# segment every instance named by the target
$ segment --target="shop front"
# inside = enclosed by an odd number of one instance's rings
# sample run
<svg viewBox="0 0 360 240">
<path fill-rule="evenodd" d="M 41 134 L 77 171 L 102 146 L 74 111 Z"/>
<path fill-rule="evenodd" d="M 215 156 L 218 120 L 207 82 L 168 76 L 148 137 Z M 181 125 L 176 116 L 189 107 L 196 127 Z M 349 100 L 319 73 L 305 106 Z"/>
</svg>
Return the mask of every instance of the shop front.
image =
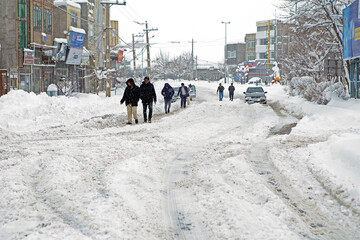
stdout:
<svg viewBox="0 0 360 240">
<path fill-rule="evenodd" d="M 0 70 L 0 96 L 7 94 L 7 93 L 9 90 L 10 83 L 9 85 L 7 70 Z"/>
</svg>

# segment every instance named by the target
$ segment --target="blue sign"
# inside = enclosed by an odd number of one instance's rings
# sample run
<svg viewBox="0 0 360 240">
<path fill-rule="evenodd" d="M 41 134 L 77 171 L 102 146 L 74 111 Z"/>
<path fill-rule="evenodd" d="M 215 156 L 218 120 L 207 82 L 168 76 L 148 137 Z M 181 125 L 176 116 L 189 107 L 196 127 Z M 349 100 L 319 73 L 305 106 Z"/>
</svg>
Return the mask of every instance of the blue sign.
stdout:
<svg viewBox="0 0 360 240">
<path fill-rule="evenodd" d="M 360 21 L 359 0 L 357 0 L 354 2 L 348 7 L 343 10 L 343 45 L 344 59 L 348 59 L 353 58 L 360 57 Z"/>
<path fill-rule="evenodd" d="M 71 32 L 70 35 L 71 38 L 70 43 L 70 47 L 81 48 L 83 48 L 85 36 L 85 34 L 76 32 Z"/>
</svg>

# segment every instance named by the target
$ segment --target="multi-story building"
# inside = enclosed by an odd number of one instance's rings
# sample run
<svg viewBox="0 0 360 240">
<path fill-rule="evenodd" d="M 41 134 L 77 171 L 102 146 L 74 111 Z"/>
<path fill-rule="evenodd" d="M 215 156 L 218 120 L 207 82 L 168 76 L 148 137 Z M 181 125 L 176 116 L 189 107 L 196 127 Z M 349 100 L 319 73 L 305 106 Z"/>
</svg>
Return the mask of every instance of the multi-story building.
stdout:
<svg viewBox="0 0 360 240">
<path fill-rule="evenodd" d="M 236 74 L 236 70 L 238 65 L 242 63 L 246 60 L 246 44 L 244 43 L 230 43 L 232 44 L 227 44 L 227 57 L 226 62 L 228 70 L 229 75 L 230 77 L 234 77 Z"/>
<path fill-rule="evenodd" d="M 80 0 L 73 0 L 77 3 L 81 5 L 81 29 L 85 30 L 87 35 L 84 42 L 84 50 L 82 56 L 82 61 L 80 65 L 84 72 L 81 85 L 85 86 L 82 90 L 86 92 L 94 91 L 91 86 L 91 77 L 92 79 L 94 69 L 96 69 L 96 46 L 95 31 L 97 23 L 96 21 L 97 1 L 95 0 L 86 0 L 88 1 Z"/>
<path fill-rule="evenodd" d="M 53 0 L 20 0 L 16 1 L 1 1 L 0 14 L 1 21 L 5 27 L 1 28 L 0 41 L 3 50 L 0 62 L 0 69 L 6 70 L 7 88 L 17 88 L 38 93 L 42 91 L 46 91 L 47 86 L 51 83 L 53 76 L 54 63 L 51 58 L 53 37 L 53 21 L 54 15 Z"/>
<path fill-rule="evenodd" d="M 72 1 L 55 0 L 54 4 L 56 8 L 55 9 L 55 13 L 56 17 L 54 23 L 56 40 L 63 39 L 70 41 L 70 29 L 81 29 L 81 5 Z M 84 68 L 81 67 L 80 64 L 70 64 L 64 59 L 57 59 L 57 62 L 55 70 L 55 75 L 56 83 L 59 84 L 59 81 L 65 81 L 64 84 L 71 88 L 75 91 L 83 92 L 85 87 L 84 84 Z M 68 41 L 68 48 L 70 44 Z M 80 58 L 83 56 L 77 56 Z"/>
<path fill-rule="evenodd" d="M 267 21 L 260 21 L 256 22 L 257 29 L 256 36 L 256 59 L 259 60 L 267 60 L 274 61 L 275 59 L 275 48 L 276 26 L 276 20 L 269 20 Z"/>
<path fill-rule="evenodd" d="M 256 57 L 256 34 L 254 33 L 250 34 L 246 34 L 245 38 L 246 48 L 246 60 L 244 61 L 248 62 L 251 61 L 255 61 Z"/>
<path fill-rule="evenodd" d="M 244 43 L 230 43 L 232 44 L 227 44 L 227 65 L 230 66 L 236 66 L 240 63 L 244 62 L 246 58 L 246 44 Z"/>
<path fill-rule="evenodd" d="M 287 70 L 282 66 L 283 60 L 286 55 L 294 48 L 291 43 L 292 33 L 291 29 L 293 26 L 293 24 L 285 23 L 278 20 L 269 20 L 265 21 L 260 21 L 256 23 L 257 27 L 256 40 L 256 60 L 262 61 L 268 64 L 269 69 L 271 63 L 276 62 L 284 69 L 281 70 L 286 70 L 284 73 L 287 74 Z"/>
<path fill-rule="evenodd" d="M 118 25 L 119 27 L 118 21 L 114 20 L 111 20 L 110 22 L 111 28 L 110 45 L 111 50 L 113 48 L 119 44 L 119 34 Z"/>
</svg>

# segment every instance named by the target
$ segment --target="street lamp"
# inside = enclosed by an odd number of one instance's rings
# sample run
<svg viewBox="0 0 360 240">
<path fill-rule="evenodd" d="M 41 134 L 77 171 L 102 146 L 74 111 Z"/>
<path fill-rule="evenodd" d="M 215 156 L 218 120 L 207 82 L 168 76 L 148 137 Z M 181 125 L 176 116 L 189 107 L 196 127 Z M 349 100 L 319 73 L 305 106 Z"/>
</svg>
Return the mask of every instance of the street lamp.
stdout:
<svg viewBox="0 0 360 240">
<path fill-rule="evenodd" d="M 226 81 L 227 75 L 227 24 L 230 24 L 230 22 L 222 22 L 222 24 L 225 24 L 225 46 L 224 55 L 225 61 L 224 59 L 225 73 L 225 81 L 224 83 L 228 82 Z"/>
</svg>

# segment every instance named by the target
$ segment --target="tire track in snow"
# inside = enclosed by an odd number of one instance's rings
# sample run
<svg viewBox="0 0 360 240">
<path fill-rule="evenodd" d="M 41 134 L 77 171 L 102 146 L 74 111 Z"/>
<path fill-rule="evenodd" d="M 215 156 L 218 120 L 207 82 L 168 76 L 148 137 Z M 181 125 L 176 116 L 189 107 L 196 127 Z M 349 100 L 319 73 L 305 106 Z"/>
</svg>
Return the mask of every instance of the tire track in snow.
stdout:
<svg viewBox="0 0 360 240">
<path fill-rule="evenodd" d="M 45 170 L 42 163 L 39 164 L 39 169 L 36 170 L 31 176 L 31 177 L 33 181 L 31 184 L 32 187 L 37 199 L 44 204 L 53 212 L 61 218 L 65 224 L 66 224 L 77 231 L 81 232 L 84 236 L 90 237 L 93 235 L 93 231 L 91 229 L 83 220 L 78 217 L 72 212 L 65 209 L 60 209 L 62 208 L 58 206 L 48 198 L 46 196 L 46 192 L 39 187 L 39 181 L 40 183 L 39 177 L 44 170 Z"/>
<path fill-rule="evenodd" d="M 353 226 L 345 226 L 334 219 L 334 216 L 343 214 L 337 212 L 342 206 L 345 207 L 321 182 L 319 182 L 326 196 L 330 196 L 339 206 L 339 208 L 332 206 L 330 211 L 334 211 L 333 215 L 326 214 L 322 209 L 328 207 L 327 205 L 319 206 L 309 198 L 302 196 L 292 185 L 288 178 L 277 168 L 268 155 L 270 147 L 266 144 L 252 146 L 249 155 L 249 161 L 259 175 L 262 175 L 265 181 L 265 185 L 285 203 L 289 208 L 293 210 L 306 225 L 313 236 L 311 236 L 304 232 L 300 232 L 296 229 L 292 229 L 306 239 L 325 239 L 323 240 L 334 239 L 339 240 L 358 239 L 360 232 Z M 280 123 L 272 129 L 269 137 L 276 135 L 283 135 L 290 134 L 292 128 L 296 126 L 297 120 L 301 120 L 302 116 L 297 116 L 290 113 L 278 103 L 270 103 L 269 105 L 280 118 Z M 320 139 L 304 139 L 300 142 L 296 140 L 294 143 L 289 140 L 282 145 L 280 143 L 279 148 L 292 148 L 305 147 L 311 144 L 327 140 L 318 138 Z M 318 181 L 315 175 L 313 181 Z M 307 170 L 314 175 L 310 169 Z M 324 196 L 322 202 L 326 201 Z"/>
<path fill-rule="evenodd" d="M 189 172 L 187 167 L 187 163 L 189 156 L 185 153 L 178 153 L 175 157 L 168 165 L 164 171 L 164 183 L 166 184 L 164 194 L 165 199 L 164 206 L 165 213 L 169 231 L 170 239 L 193 240 L 210 239 L 202 229 L 200 224 L 196 222 L 188 216 L 184 207 L 185 206 L 191 204 L 191 198 L 187 197 L 185 191 L 181 189 L 180 182 L 189 177 Z"/>
</svg>

